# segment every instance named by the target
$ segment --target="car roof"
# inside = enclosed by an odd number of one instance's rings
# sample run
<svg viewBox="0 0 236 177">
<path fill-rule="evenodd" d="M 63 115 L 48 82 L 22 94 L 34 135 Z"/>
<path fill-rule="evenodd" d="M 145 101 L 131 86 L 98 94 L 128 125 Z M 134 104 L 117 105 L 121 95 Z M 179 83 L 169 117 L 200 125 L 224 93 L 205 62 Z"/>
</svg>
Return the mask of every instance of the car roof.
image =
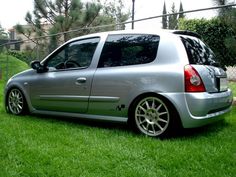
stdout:
<svg viewBox="0 0 236 177">
<path fill-rule="evenodd" d="M 109 35 L 124 34 L 143 34 L 160 35 L 185 35 L 200 38 L 202 37 L 198 34 L 194 32 L 186 30 L 172 30 L 160 29 L 157 29 L 153 30 L 125 30 L 111 31 L 95 33 L 81 36 L 73 38 L 67 42 L 71 42 L 75 40 L 81 40 L 79 39 L 89 38 L 105 36 Z"/>
</svg>

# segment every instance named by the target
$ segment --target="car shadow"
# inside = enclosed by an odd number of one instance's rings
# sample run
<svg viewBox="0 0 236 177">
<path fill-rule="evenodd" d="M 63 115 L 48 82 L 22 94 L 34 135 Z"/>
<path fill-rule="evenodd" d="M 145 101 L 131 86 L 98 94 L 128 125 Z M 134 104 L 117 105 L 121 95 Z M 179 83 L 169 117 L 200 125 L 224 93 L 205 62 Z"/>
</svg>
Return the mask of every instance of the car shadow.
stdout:
<svg viewBox="0 0 236 177">
<path fill-rule="evenodd" d="M 59 116 L 40 115 L 33 115 L 33 118 L 41 119 L 46 121 L 55 122 L 62 122 L 66 124 L 68 124 L 67 123 L 76 125 L 80 126 L 95 127 L 95 128 L 108 129 L 114 130 L 129 131 L 129 129 L 127 125 L 127 123 L 118 122 L 114 122 L 103 120 L 98 120 L 82 118 L 67 117 Z"/>
<path fill-rule="evenodd" d="M 43 120 L 49 122 L 61 122 L 67 124 L 72 124 L 78 126 L 92 127 L 101 129 L 105 129 L 113 131 L 119 131 L 125 133 L 131 134 L 132 135 L 136 135 L 142 137 L 146 135 L 137 135 L 137 132 L 134 132 L 127 123 L 115 122 L 97 120 L 81 118 L 66 117 L 62 117 L 45 115 L 30 115 L 31 118 Z M 162 140 L 168 139 L 191 138 L 213 136 L 215 135 L 224 129 L 230 126 L 230 124 L 223 119 L 219 121 L 202 127 L 187 129 L 180 128 L 174 131 L 174 133 L 167 137 L 163 138 L 160 139 Z"/>
<path fill-rule="evenodd" d="M 179 131 L 170 138 L 188 138 L 205 137 L 212 136 L 216 135 L 224 129 L 230 126 L 230 125 L 225 119 L 221 119 L 223 120 L 220 120 L 211 124 L 200 127 L 195 128 L 191 128 L 183 129 L 184 128 L 179 129 Z"/>
</svg>

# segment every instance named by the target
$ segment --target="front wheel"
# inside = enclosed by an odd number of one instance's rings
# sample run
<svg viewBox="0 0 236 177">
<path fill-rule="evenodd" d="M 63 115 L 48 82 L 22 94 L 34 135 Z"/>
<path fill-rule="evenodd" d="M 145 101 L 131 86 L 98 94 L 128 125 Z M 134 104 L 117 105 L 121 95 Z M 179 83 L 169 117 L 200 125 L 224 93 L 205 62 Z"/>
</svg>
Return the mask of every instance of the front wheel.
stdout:
<svg viewBox="0 0 236 177">
<path fill-rule="evenodd" d="M 134 104 L 134 106 L 132 112 L 133 124 L 135 128 L 136 129 L 140 132 L 144 134 L 149 136 L 156 137 L 166 136 L 170 131 L 172 122 L 171 117 L 171 113 L 170 108 L 166 102 L 159 98 L 154 96 L 148 96 L 137 100 Z"/>
<path fill-rule="evenodd" d="M 25 113 L 26 109 L 26 102 L 23 94 L 19 89 L 15 88 L 14 88 L 10 90 L 7 97 L 7 111 L 13 114 L 18 115 Z"/>
</svg>

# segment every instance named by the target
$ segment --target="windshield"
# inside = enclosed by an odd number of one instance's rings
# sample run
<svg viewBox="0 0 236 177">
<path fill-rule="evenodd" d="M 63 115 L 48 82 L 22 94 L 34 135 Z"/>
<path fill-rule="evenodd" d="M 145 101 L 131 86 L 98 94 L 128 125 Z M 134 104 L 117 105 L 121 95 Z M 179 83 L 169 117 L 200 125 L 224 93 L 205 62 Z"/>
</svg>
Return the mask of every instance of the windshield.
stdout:
<svg viewBox="0 0 236 177">
<path fill-rule="evenodd" d="M 217 63 L 216 58 L 212 50 L 199 39 L 194 37 L 181 36 L 181 39 L 186 49 L 190 64 L 200 64 L 209 65 L 213 65 Z"/>
</svg>

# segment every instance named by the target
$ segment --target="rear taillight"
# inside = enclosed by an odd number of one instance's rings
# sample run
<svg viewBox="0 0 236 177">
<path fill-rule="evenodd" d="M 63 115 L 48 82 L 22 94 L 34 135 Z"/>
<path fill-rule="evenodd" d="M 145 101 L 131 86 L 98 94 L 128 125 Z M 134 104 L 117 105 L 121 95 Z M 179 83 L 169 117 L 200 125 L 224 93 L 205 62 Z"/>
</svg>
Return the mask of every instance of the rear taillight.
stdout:
<svg viewBox="0 0 236 177">
<path fill-rule="evenodd" d="M 188 92 L 203 92 L 207 91 L 205 89 L 204 83 L 203 83 L 201 78 L 199 74 L 194 67 L 190 65 L 186 65 L 184 68 L 185 82 L 185 91 Z"/>
</svg>

